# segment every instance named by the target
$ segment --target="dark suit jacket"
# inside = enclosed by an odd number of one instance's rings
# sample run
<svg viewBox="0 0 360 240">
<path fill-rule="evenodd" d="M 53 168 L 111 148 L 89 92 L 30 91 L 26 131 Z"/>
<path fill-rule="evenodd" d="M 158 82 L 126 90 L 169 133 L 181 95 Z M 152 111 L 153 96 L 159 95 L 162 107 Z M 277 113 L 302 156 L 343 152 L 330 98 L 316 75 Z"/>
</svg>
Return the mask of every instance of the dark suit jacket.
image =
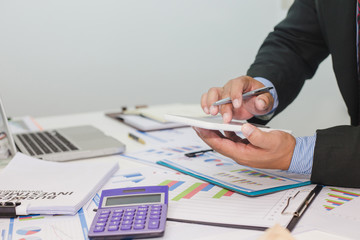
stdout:
<svg viewBox="0 0 360 240">
<path fill-rule="evenodd" d="M 317 136 L 311 180 L 316 183 L 331 185 L 354 187 L 360 187 L 360 127 L 358 127 L 360 112 L 360 89 L 357 68 L 356 29 L 356 0 L 295 0 L 285 20 L 278 24 L 265 40 L 247 74 L 254 77 L 265 77 L 274 83 L 279 97 L 279 104 L 276 114 L 280 112 L 294 100 L 300 91 L 306 79 L 312 78 L 320 63 L 331 53 L 333 63 L 333 67 L 341 93 L 346 104 L 351 120 L 351 126 L 339 126 L 327 129 L 317 130 Z"/>
</svg>

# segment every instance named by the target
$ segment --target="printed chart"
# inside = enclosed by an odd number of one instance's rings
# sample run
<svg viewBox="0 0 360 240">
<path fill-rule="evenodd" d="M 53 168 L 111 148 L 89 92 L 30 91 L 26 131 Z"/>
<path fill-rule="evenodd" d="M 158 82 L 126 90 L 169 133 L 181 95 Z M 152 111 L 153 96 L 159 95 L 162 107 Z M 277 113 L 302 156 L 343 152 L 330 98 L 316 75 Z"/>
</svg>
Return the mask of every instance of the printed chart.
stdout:
<svg viewBox="0 0 360 240">
<path fill-rule="evenodd" d="M 350 191 L 337 188 L 331 188 L 330 186 L 329 190 L 331 190 L 327 193 L 327 197 L 325 200 L 326 202 L 327 203 L 322 206 L 328 211 L 330 211 L 351 201 L 355 199 L 356 198 L 360 198 L 360 193 L 357 193 Z"/>
</svg>

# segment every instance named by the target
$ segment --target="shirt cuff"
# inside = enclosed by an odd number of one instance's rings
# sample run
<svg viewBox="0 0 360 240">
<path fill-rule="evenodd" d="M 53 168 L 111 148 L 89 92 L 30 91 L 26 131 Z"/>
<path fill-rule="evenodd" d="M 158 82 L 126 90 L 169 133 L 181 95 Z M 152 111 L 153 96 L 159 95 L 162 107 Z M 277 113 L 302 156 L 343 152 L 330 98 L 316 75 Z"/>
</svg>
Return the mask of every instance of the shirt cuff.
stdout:
<svg viewBox="0 0 360 240">
<path fill-rule="evenodd" d="M 296 143 L 291 162 L 290 166 L 288 170 L 290 172 L 304 174 L 310 174 L 312 170 L 313 160 L 314 151 L 316 139 L 316 133 L 314 136 L 302 137 L 296 137 Z"/>
<path fill-rule="evenodd" d="M 272 96 L 274 100 L 274 104 L 272 110 L 268 113 L 264 115 L 260 115 L 254 116 L 257 118 L 263 120 L 270 120 L 274 114 L 275 111 L 279 103 L 278 98 L 278 96 L 275 88 L 273 84 L 268 80 L 264 78 L 260 77 L 255 77 L 254 79 L 260 82 L 266 87 L 274 87 L 269 91 Z"/>
<path fill-rule="evenodd" d="M 272 95 L 274 100 L 274 104 L 272 109 L 270 113 L 274 111 L 277 107 L 279 103 L 277 92 L 274 85 L 273 86 L 272 82 L 264 78 L 260 77 L 255 77 L 254 79 L 260 82 L 266 87 L 274 87 L 269 91 L 271 95 Z"/>
</svg>

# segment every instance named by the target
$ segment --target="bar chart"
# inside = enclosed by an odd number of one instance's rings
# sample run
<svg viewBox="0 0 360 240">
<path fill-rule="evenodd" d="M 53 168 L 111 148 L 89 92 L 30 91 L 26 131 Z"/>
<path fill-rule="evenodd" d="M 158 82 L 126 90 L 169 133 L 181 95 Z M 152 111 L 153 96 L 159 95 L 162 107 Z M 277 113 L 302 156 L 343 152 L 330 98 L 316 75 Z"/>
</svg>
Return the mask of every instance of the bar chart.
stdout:
<svg viewBox="0 0 360 240">
<path fill-rule="evenodd" d="M 327 193 L 327 197 L 325 200 L 326 202 L 327 203 L 322 206 L 328 211 L 330 211 L 351 201 L 355 199 L 356 198 L 360 197 L 360 193 L 356 193 L 351 191 L 344 190 L 336 188 L 328 188 L 331 190 Z"/>
</svg>

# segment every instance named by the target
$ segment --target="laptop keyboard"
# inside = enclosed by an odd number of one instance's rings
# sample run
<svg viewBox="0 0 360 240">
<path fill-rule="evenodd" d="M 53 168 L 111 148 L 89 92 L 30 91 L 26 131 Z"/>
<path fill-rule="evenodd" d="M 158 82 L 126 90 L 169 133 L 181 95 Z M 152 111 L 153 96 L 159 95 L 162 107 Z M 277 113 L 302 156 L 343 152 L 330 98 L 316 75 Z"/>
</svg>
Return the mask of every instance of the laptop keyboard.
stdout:
<svg viewBox="0 0 360 240">
<path fill-rule="evenodd" d="M 42 131 L 42 132 L 18 134 L 18 138 L 27 150 L 31 156 L 38 155 L 53 153 L 70 151 L 79 149 L 63 136 L 56 131 Z"/>
</svg>

